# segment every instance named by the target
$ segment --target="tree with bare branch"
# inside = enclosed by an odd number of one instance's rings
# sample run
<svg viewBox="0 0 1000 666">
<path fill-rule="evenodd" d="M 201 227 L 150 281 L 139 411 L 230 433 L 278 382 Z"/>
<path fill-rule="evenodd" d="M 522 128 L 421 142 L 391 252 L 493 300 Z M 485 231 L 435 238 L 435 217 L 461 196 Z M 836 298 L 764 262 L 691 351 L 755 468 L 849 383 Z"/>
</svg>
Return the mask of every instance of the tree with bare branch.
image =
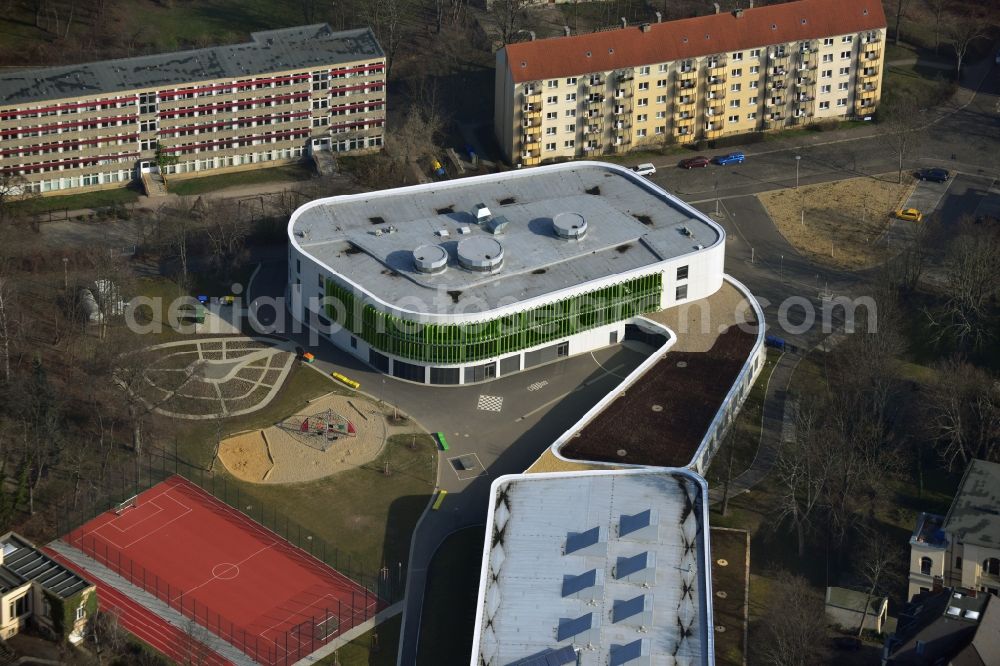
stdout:
<svg viewBox="0 0 1000 666">
<path fill-rule="evenodd" d="M 928 435 L 936 443 L 939 454 L 949 469 L 965 468 L 972 459 L 982 459 L 1000 463 L 1000 385 L 987 371 L 955 358 L 937 364 L 934 380 L 926 390 L 923 411 Z"/>
<path fill-rule="evenodd" d="M 504 45 L 512 43 L 525 26 L 526 11 L 531 0 L 493 0 L 489 7 L 488 12 L 491 21 L 498 33 L 501 41 Z"/>
<path fill-rule="evenodd" d="M 919 145 L 922 136 L 919 130 L 920 117 L 913 113 L 912 105 L 909 100 L 895 97 L 883 103 L 879 110 L 880 139 L 898 160 L 898 183 L 903 184 L 904 163 L 909 156 L 913 154 Z"/>
<path fill-rule="evenodd" d="M 969 48 L 974 41 L 986 38 L 986 25 L 981 18 L 970 13 L 960 16 L 949 17 L 947 24 L 947 33 L 951 41 L 956 57 L 956 81 L 961 81 L 962 65 Z"/>
<path fill-rule="evenodd" d="M 858 638 L 862 635 L 872 600 L 876 595 L 883 594 L 903 578 L 902 573 L 905 569 L 904 560 L 904 552 L 896 540 L 883 532 L 869 530 L 861 536 L 863 546 L 856 551 L 855 572 L 864 581 L 866 588 L 866 600 L 857 634 Z"/>
<path fill-rule="evenodd" d="M 826 622 L 822 599 L 804 578 L 785 571 L 777 572 L 775 581 L 771 584 L 768 603 L 760 622 L 762 626 L 762 640 L 754 641 L 754 648 L 761 662 L 773 666 L 809 666 L 824 662 L 826 638 Z"/>
<path fill-rule="evenodd" d="M 830 469 L 828 457 L 830 449 L 829 443 L 821 432 L 820 407 L 814 399 L 801 399 L 794 403 L 795 417 L 795 436 L 789 440 L 781 443 L 775 467 L 776 475 L 780 489 L 777 522 L 788 520 L 797 537 L 798 554 L 801 558 L 805 555 L 806 535 L 814 514 L 823 497 Z"/>
</svg>

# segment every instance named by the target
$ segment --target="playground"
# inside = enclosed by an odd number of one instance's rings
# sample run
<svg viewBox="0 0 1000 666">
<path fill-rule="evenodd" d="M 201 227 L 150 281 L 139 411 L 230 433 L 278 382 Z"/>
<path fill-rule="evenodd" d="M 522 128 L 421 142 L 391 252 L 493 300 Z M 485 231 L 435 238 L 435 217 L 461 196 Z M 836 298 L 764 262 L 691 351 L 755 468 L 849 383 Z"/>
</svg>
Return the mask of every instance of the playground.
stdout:
<svg viewBox="0 0 1000 666">
<path fill-rule="evenodd" d="M 391 425 L 392 412 L 386 413 L 378 404 L 359 395 L 347 396 L 331 393 L 317 399 L 295 414 L 267 428 L 238 434 L 221 441 L 217 457 L 229 472 L 241 480 L 254 483 L 283 484 L 310 481 L 364 465 L 377 457 L 390 436 L 412 430 Z"/>
</svg>

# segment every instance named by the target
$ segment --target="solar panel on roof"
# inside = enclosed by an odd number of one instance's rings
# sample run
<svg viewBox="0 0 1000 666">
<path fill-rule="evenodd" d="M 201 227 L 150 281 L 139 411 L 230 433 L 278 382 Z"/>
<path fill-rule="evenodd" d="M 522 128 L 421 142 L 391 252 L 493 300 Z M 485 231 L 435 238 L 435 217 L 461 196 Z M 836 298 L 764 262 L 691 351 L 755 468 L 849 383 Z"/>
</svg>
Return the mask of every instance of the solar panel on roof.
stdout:
<svg viewBox="0 0 1000 666">
<path fill-rule="evenodd" d="M 640 613 L 644 610 L 645 604 L 645 595 L 641 595 L 627 600 L 615 600 L 613 603 L 612 622 L 616 623 Z"/>
<path fill-rule="evenodd" d="M 631 557 L 618 557 L 615 570 L 615 578 L 620 579 L 643 570 L 648 566 L 648 552 L 644 552 Z"/>
<path fill-rule="evenodd" d="M 572 646 L 567 646 L 557 649 L 549 648 L 543 651 L 507 664 L 507 666 L 564 666 L 568 664 L 575 664 L 577 661 L 576 653 Z"/>
<path fill-rule="evenodd" d="M 578 618 L 560 618 L 559 625 L 557 631 L 557 640 L 562 641 L 577 635 L 591 629 L 592 625 L 592 613 L 588 613 Z"/>
<path fill-rule="evenodd" d="M 611 644 L 609 666 L 621 666 L 629 662 L 642 656 L 642 638 L 624 645 Z"/>
<path fill-rule="evenodd" d="M 596 569 L 592 569 L 580 575 L 565 575 L 563 579 L 562 590 L 562 597 L 566 597 L 580 591 L 594 586 L 596 582 Z"/>
<path fill-rule="evenodd" d="M 569 532 L 567 535 L 565 554 L 569 554 L 598 543 L 599 539 L 599 527 L 595 527 L 583 532 Z"/>
<path fill-rule="evenodd" d="M 648 509 L 634 515 L 622 514 L 620 518 L 619 527 L 619 536 L 624 536 L 631 533 L 646 527 L 650 525 L 651 517 L 651 510 Z"/>
</svg>

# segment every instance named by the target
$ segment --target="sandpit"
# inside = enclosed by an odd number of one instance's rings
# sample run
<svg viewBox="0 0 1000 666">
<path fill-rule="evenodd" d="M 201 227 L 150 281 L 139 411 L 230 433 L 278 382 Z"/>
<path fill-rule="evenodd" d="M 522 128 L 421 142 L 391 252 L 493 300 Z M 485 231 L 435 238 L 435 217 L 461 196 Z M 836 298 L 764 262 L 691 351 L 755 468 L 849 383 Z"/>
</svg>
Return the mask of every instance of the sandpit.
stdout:
<svg viewBox="0 0 1000 666">
<path fill-rule="evenodd" d="M 298 434 L 277 426 L 233 436 L 220 443 L 219 458 L 228 471 L 239 479 L 254 483 L 283 484 L 310 481 L 363 465 L 376 458 L 389 437 L 394 434 L 409 432 L 410 428 L 390 426 L 386 417 L 392 415 L 391 411 L 387 414 L 380 410 L 377 404 L 360 396 L 347 396 L 328 394 L 313 401 L 294 416 L 305 417 L 331 411 L 347 418 L 353 425 L 357 436 L 341 437 L 330 443 L 319 437 L 316 445 L 306 444 Z M 328 446 L 327 450 L 322 450 L 321 446 Z"/>
</svg>

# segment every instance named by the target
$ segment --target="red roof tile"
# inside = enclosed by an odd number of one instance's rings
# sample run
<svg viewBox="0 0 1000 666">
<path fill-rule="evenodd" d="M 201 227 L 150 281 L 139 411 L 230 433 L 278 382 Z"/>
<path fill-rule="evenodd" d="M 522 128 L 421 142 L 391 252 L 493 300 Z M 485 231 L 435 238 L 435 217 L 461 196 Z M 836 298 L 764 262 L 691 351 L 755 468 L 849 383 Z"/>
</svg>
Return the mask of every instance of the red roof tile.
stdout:
<svg viewBox="0 0 1000 666">
<path fill-rule="evenodd" d="M 564 77 L 735 51 L 794 41 L 848 34 L 887 27 L 881 0 L 799 0 L 799 1 L 744 10 L 738 19 L 733 13 L 720 13 L 650 25 L 646 33 L 638 25 L 600 32 L 517 43 L 505 46 L 514 82 Z"/>
</svg>

